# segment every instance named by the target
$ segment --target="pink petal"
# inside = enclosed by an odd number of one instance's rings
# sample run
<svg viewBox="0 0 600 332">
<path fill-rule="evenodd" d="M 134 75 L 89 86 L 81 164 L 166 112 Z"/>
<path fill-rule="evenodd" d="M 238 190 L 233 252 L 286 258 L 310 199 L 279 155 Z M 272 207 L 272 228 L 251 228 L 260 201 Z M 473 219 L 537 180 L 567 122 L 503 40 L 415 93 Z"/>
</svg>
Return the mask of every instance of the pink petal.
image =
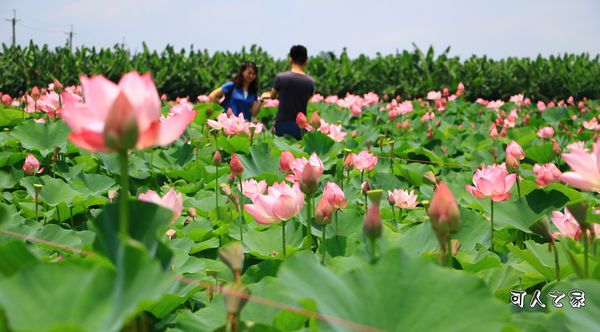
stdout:
<svg viewBox="0 0 600 332">
<path fill-rule="evenodd" d="M 171 143 L 176 140 L 181 136 L 188 126 L 194 119 L 196 115 L 195 111 L 190 112 L 183 112 L 177 115 L 171 116 L 161 121 L 161 123 L 158 140 L 158 144 L 163 146 Z"/>
<path fill-rule="evenodd" d="M 117 85 L 111 81 L 100 75 L 97 75 L 90 78 L 82 75 L 80 79 L 85 99 L 85 103 L 96 113 L 98 118 L 106 118 L 107 115 L 114 100 L 117 96 L 119 92 L 119 89 Z"/>
<path fill-rule="evenodd" d="M 263 224 L 274 224 L 279 222 L 279 220 L 274 216 L 270 214 L 266 211 L 262 209 L 254 204 L 245 204 L 244 207 L 248 213 L 249 213 L 255 218 L 258 223 Z"/>
<path fill-rule="evenodd" d="M 600 186 L 597 182 L 593 182 L 588 179 L 584 178 L 580 173 L 572 172 L 566 172 L 559 176 L 560 181 L 561 181 L 579 189 L 586 191 L 600 191 Z"/>
<path fill-rule="evenodd" d="M 562 154 L 562 158 L 571 166 L 572 170 L 580 174 L 585 178 L 587 178 L 590 180 L 599 178 L 599 175 L 596 163 L 593 159 L 587 152 L 579 150 L 575 150 L 571 152 L 566 154 Z"/>
<path fill-rule="evenodd" d="M 104 138 L 102 134 L 94 131 L 85 130 L 75 133 L 70 133 L 68 136 L 72 143 L 83 149 L 93 152 L 110 152 L 111 150 L 106 146 L 104 142 Z"/>
</svg>

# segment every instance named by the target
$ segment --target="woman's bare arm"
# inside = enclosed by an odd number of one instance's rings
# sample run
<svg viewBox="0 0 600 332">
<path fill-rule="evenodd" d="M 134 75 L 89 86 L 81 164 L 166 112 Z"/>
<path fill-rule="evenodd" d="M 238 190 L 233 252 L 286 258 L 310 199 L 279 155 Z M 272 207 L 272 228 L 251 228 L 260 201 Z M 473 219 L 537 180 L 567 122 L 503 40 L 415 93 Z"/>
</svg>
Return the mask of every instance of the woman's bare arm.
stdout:
<svg viewBox="0 0 600 332">
<path fill-rule="evenodd" d="M 223 90 L 219 87 L 210 93 L 208 96 L 211 103 L 216 103 L 224 94 Z"/>
</svg>

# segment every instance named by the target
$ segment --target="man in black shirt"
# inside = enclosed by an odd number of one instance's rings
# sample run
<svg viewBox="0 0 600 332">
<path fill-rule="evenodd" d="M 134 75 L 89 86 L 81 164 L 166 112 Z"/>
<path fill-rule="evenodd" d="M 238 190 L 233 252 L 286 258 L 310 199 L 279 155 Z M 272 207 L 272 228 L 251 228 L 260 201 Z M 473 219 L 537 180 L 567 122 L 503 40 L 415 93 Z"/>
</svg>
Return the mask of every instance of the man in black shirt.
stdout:
<svg viewBox="0 0 600 332">
<path fill-rule="evenodd" d="M 313 78 L 306 74 L 305 70 L 307 63 L 307 50 L 304 46 L 296 45 L 290 49 L 290 61 L 291 69 L 276 76 L 270 96 L 272 98 L 279 98 L 278 112 L 275 121 L 275 135 L 282 136 L 289 134 L 297 139 L 301 139 L 302 134 L 300 129 L 296 123 L 296 117 L 300 112 L 306 115 L 307 109 L 307 104 L 309 100 L 315 92 L 315 82 Z"/>
</svg>

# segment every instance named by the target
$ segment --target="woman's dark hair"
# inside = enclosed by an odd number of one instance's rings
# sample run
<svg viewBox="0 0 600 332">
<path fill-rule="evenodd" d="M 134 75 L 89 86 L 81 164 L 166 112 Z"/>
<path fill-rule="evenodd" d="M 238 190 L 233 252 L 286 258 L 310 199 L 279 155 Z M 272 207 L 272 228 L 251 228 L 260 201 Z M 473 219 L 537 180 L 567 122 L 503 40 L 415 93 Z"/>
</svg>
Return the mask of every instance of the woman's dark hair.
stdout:
<svg viewBox="0 0 600 332">
<path fill-rule="evenodd" d="M 233 80 L 232 80 L 236 87 L 243 88 L 243 84 L 244 80 L 243 77 L 243 73 L 246 69 L 251 68 L 255 71 L 256 77 L 250 84 L 248 88 L 248 93 L 257 93 L 258 89 L 258 67 L 254 62 L 248 61 L 243 63 L 240 67 L 239 72 L 234 76 Z"/>
<path fill-rule="evenodd" d="M 292 60 L 293 63 L 300 65 L 305 65 L 308 59 L 306 46 L 305 47 L 301 45 L 295 45 L 291 47 L 289 55 Z"/>
</svg>

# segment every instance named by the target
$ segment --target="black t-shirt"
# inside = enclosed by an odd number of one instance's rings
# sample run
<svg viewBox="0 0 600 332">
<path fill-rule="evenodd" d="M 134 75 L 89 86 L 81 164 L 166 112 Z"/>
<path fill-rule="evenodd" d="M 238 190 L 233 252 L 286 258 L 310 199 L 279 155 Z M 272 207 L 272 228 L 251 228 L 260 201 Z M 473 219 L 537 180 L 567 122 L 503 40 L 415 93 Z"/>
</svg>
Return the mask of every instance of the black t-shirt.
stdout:
<svg viewBox="0 0 600 332">
<path fill-rule="evenodd" d="M 307 104 L 309 100 L 314 93 L 315 89 L 315 82 L 313 78 L 308 75 L 288 71 L 277 75 L 274 81 L 273 87 L 278 93 L 279 105 L 275 123 L 292 121 L 295 122 L 297 114 L 301 112 L 306 114 Z"/>
</svg>

